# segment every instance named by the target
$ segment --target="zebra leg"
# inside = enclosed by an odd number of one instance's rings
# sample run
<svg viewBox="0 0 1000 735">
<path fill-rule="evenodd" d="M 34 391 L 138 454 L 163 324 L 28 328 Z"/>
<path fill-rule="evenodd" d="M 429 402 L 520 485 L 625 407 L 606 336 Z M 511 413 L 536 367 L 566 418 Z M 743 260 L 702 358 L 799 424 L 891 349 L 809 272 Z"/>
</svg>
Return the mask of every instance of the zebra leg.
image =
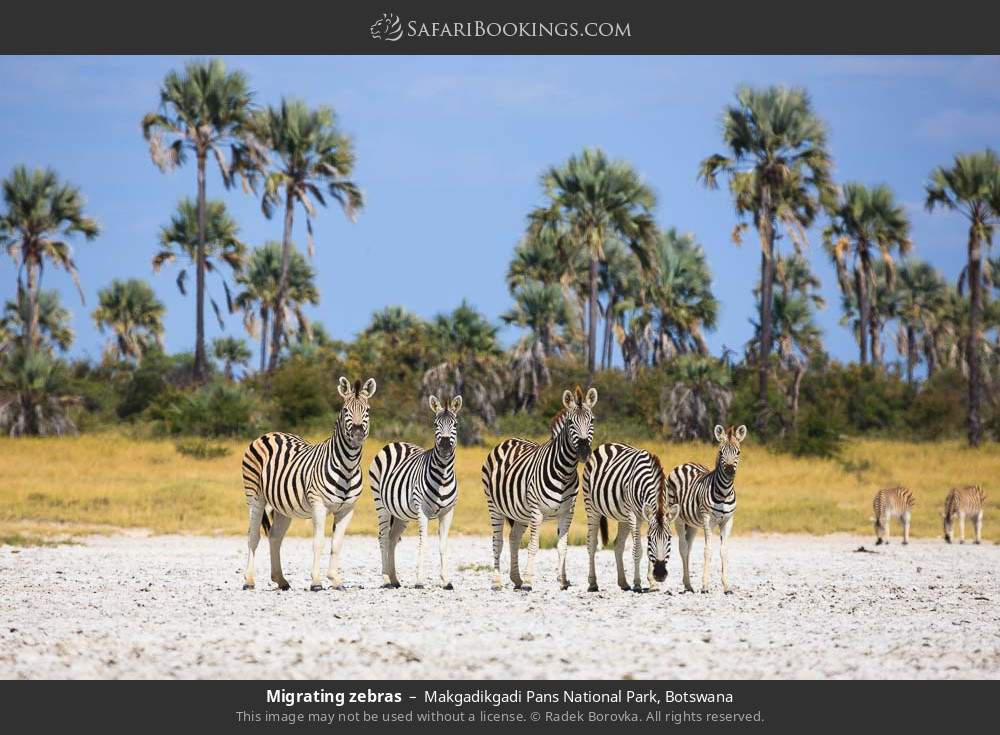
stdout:
<svg viewBox="0 0 1000 735">
<path fill-rule="evenodd" d="M 288 590 L 290 586 L 288 582 L 283 576 L 280 557 L 280 550 L 283 539 L 292 521 L 291 517 L 275 512 L 272 522 L 269 538 L 271 569 L 271 580 L 276 584 L 280 590 Z"/>
<path fill-rule="evenodd" d="M 514 585 L 515 589 L 521 589 L 523 582 L 519 568 L 519 551 L 524 531 L 528 527 L 524 524 L 515 522 L 510 527 L 508 543 L 510 548 L 510 578 Z"/>
<path fill-rule="evenodd" d="M 706 518 L 703 528 L 705 541 L 703 570 L 702 577 L 701 593 L 708 593 L 709 568 L 711 556 L 711 522 Z"/>
<path fill-rule="evenodd" d="M 732 529 L 733 517 L 731 514 L 722 525 L 720 529 L 720 546 L 721 568 L 721 578 L 724 594 L 732 594 L 732 590 L 729 585 L 727 572 L 728 560 L 728 541 Z"/>
<path fill-rule="evenodd" d="M 346 532 L 353 515 L 354 510 L 353 505 L 348 511 L 336 514 L 334 518 L 334 526 L 332 535 L 330 560 L 327 575 L 334 589 L 343 591 L 344 587 L 341 576 L 340 557 Z"/>
<path fill-rule="evenodd" d="M 588 517 L 588 528 L 587 539 L 589 560 L 588 571 L 588 591 L 595 592 L 599 590 L 597 582 L 595 558 L 596 554 L 598 538 L 599 516 L 595 514 L 591 508 Z"/>
<path fill-rule="evenodd" d="M 625 522 L 619 521 L 617 533 L 614 544 L 614 548 L 619 588 L 624 591 L 632 590 L 627 581 L 624 564 L 624 550 L 628 535 Z"/>
<path fill-rule="evenodd" d="M 454 588 L 450 580 L 450 574 L 448 556 L 448 539 L 450 526 L 453 519 L 454 509 L 454 505 L 452 508 L 443 513 L 439 518 L 438 524 L 439 540 L 440 568 L 440 577 L 443 588 L 447 590 L 453 590 Z"/>
<path fill-rule="evenodd" d="M 965 513 L 960 511 L 959 514 L 959 520 L 960 544 L 964 544 L 965 538 Z"/>
<path fill-rule="evenodd" d="M 908 545 L 909 541 L 909 533 L 911 517 L 911 511 L 905 511 L 902 515 L 902 530 L 903 538 L 902 545 Z"/>
<path fill-rule="evenodd" d="M 316 500 L 312 506 L 313 534 L 313 560 L 310 591 L 318 591 L 323 589 L 320 573 L 325 533 L 325 525 L 327 510 L 322 501 Z"/>
<path fill-rule="evenodd" d="M 531 591 L 533 587 L 534 571 L 536 557 L 539 549 L 540 535 L 540 531 L 543 520 L 543 516 L 540 509 L 536 509 L 533 513 L 528 529 L 529 531 L 529 539 L 526 571 L 522 588 L 525 591 Z"/>
<path fill-rule="evenodd" d="M 557 575 L 560 583 L 561 590 L 566 590 L 571 586 L 568 580 L 566 570 L 566 561 L 568 542 L 568 533 L 572 519 L 575 503 L 575 496 L 572 502 L 568 503 L 568 507 L 564 506 L 558 520 L 557 531 L 558 569 Z"/>
<path fill-rule="evenodd" d="M 380 549 L 382 566 L 383 588 L 391 587 L 391 583 L 389 575 L 390 564 L 389 559 L 389 540 L 390 528 L 392 524 L 392 516 L 384 508 L 380 508 L 378 512 L 378 537 Z"/>
<path fill-rule="evenodd" d="M 502 588 L 500 561 L 503 548 L 503 527 L 504 521 L 503 517 L 491 510 L 490 514 L 491 518 L 491 522 L 493 546 L 494 568 L 491 584 L 492 589 L 497 590 Z"/>
<path fill-rule="evenodd" d="M 632 591 L 641 593 L 643 589 L 641 575 L 641 562 L 643 546 L 641 539 L 641 516 L 635 514 L 631 520 L 631 535 L 633 543 L 633 562 L 634 570 Z"/>
<path fill-rule="evenodd" d="M 974 518 L 975 544 L 977 545 L 981 544 L 981 535 L 983 515 L 983 511 L 981 510 L 975 514 Z"/>
<path fill-rule="evenodd" d="M 693 546 L 694 539 L 697 533 L 697 527 L 684 524 L 679 534 L 679 544 L 681 547 L 681 551 L 683 566 L 683 584 L 686 591 L 690 592 L 694 592 L 690 577 L 690 552 Z"/>
<path fill-rule="evenodd" d="M 247 566 L 245 573 L 245 582 L 243 589 L 253 589 L 255 586 L 255 553 L 260 540 L 261 530 L 261 523 L 265 508 L 265 504 L 262 502 L 249 505 L 248 554 Z"/>
<path fill-rule="evenodd" d="M 424 576 L 423 576 L 425 552 L 427 544 L 428 526 L 428 519 L 422 507 L 418 508 L 418 544 L 417 563 L 415 588 L 420 589 L 424 588 Z"/>
<path fill-rule="evenodd" d="M 408 524 L 407 520 L 393 517 L 390 520 L 390 527 L 388 539 L 388 555 L 389 559 L 388 576 L 389 581 L 388 586 L 391 588 L 400 588 L 401 585 L 398 578 L 396 566 L 396 548 Z"/>
</svg>

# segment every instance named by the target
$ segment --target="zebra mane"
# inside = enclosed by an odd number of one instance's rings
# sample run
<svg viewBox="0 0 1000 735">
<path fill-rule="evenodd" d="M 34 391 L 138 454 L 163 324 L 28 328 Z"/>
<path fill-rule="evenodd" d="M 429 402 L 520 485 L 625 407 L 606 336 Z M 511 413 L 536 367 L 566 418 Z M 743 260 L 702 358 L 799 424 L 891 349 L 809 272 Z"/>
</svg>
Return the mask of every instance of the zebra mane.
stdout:
<svg viewBox="0 0 1000 735">
<path fill-rule="evenodd" d="M 559 432 L 561 430 L 566 416 L 567 410 L 565 407 L 560 409 L 558 413 L 552 419 L 549 427 L 551 436 L 554 438 Z"/>
<path fill-rule="evenodd" d="M 658 481 L 657 494 L 657 505 L 655 519 L 657 523 L 661 528 L 666 525 L 667 495 L 664 471 L 660 459 L 650 451 L 649 455 L 656 472 Z"/>
</svg>

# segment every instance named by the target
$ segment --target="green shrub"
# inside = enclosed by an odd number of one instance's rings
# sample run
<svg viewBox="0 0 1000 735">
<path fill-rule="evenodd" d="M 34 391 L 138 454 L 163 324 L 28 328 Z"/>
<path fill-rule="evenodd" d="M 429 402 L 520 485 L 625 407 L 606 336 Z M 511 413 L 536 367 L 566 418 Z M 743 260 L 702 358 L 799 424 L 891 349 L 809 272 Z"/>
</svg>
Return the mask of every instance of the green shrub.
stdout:
<svg viewBox="0 0 1000 735">
<path fill-rule="evenodd" d="M 229 449 L 224 446 L 211 444 L 205 441 L 195 441 L 179 442 L 175 444 L 175 448 L 178 453 L 197 459 L 213 459 L 225 456 L 229 454 Z"/>
<path fill-rule="evenodd" d="M 252 393 L 242 386 L 218 382 L 196 391 L 184 392 L 173 391 L 163 395 L 151 408 L 150 415 L 157 420 L 162 431 L 170 435 L 225 436 L 253 436 L 261 433 L 261 405 Z"/>
</svg>

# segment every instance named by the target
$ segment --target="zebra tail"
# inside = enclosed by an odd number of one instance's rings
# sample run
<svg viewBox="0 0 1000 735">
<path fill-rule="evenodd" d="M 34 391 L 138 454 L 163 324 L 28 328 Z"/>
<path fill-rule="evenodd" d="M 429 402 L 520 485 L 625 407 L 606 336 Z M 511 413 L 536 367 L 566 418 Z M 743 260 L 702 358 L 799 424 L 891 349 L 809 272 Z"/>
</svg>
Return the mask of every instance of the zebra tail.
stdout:
<svg viewBox="0 0 1000 735">
<path fill-rule="evenodd" d="M 607 517 L 601 516 L 599 523 L 600 535 L 602 546 L 607 548 L 609 541 L 609 533 Z"/>
<path fill-rule="evenodd" d="M 272 525 L 272 522 L 270 517 L 266 510 L 261 517 L 261 522 L 262 532 L 265 537 L 269 536 L 270 529 Z"/>
</svg>

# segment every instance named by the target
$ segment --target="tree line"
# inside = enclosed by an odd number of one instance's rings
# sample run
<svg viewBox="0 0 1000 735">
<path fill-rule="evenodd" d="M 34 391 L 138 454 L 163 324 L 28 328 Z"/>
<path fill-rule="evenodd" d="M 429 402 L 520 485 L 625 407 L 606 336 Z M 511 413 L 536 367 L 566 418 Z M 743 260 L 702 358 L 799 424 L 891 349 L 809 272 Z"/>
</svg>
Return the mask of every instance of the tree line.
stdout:
<svg viewBox="0 0 1000 735">
<path fill-rule="evenodd" d="M 886 329 L 893 323 L 901 383 L 918 392 L 917 366 L 925 363 L 928 383 L 943 372 L 963 385 L 968 441 L 978 446 L 992 420 L 1000 314 L 989 297 L 1000 284 L 1000 261 L 984 256 L 1000 218 L 1000 162 L 993 150 L 956 155 L 952 163 L 930 172 L 925 188 L 927 208 L 956 210 L 968 220 L 967 264 L 954 286 L 926 262 L 913 258 L 909 219 L 888 185 L 832 181 L 826 128 L 803 88 L 741 88 L 723 113 L 722 149 L 701 161 L 696 177 L 709 190 L 726 183 L 736 214 L 732 238 L 737 245 L 753 233 L 762 248 L 752 337 L 739 354 L 710 355 L 705 337 L 717 324 L 719 308 L 703 246 L 696 237 L 655 221 L 656 195 L 631 164 L 588 148 L 541 174 L 541 204 L 528 213 L 505 276 L 513 304 L 500 321 L 522 328 L 523 336 L 509 351 L 499 347 L 496 326 L 466 303 L 427 322 L 399 307 L 386 307 L 353 342 L 337 342 L 307 319 L 304 307 L 318 303 L 312 223 L 320 208 L 334 203 L 352 221 L 366 201 L 354 176 L 354 142 L 340 129 L 332 109 L 285 97 L 278 105 L 258 104 L 246 76 L 213 59 L 189 63 L 162 80 L 157 107 L 140 121 L 153 163 L 165 173 L 195 162 L 196 195 L 183 199 L 161 228 L 150 260 L 153 273 L 170 270 L 182 295 L 194 291 L 196 339 L 190 359 L 162 356 L 164 306 L 143 278 L 116 279 L 99 291 L 93 321 L 110 336 L 101 366 L 69 366 L 57 356 L 73 343 L 69 312 L 40 284 L 46 266 L 67 271 L 83 297 L 69 243 L 75 238 L 94 240 L 102 231 L 77 188 L 50 170 L 17 166 L 3 182 L 0 236 L 17 267 L 16 297 L 6 303 L 0 323 L 0 425 L 12 435 L 72 431 L 82 401 L 68 376 L 113 375 L 125 415 L 174 416 L 172 427 L 184 429 L 183 405 L 199 400 L 231 400 L 241 388 L 273 402 L 281 380 L 310 364 L 357 363 L 375 371 L 406 371 L 397 378 L 412 389 L 464 395 L 485 431 L 504 413 L 532 412 L 544 406 L 554 372 L 586 381 L 623 380 L 634 385 L 657 376 L 656 405 L 650 409 L 664 432 L 677 438 L 701 437 L 731 410 L 748 413 L 759 437 L 780 440 L 798 436 L 800 407 L 819 377 L 832 369 L 813 313 L 824 305 L 810 261 L 806 232 L 823 218 L 823 249 L 836 267 L 843 317 L 858 345 L 858 367 L 868 382 L 897 369 L 885 361 Z M 282 216 L 282 238 L 251 249 L 221 199 L 207 197 L 206 171 L 217 166 L 224 186 L 258 198 L 264 217 Z M 235 367 L 249 365 L 253 354 L 244 340 L 232 336 L 205 343 L 206 306 L 222 326 L 227 314 L 241 314 L 246 333 L 260 343 L 257 372 L 246 371 L 240 388 Z M 152 369 L 164 390 L 146 400 L 133 395 Z M 291 242 L 295 216 L 305 217 L 307 244 L 305 255 Z"/>
</svg>

